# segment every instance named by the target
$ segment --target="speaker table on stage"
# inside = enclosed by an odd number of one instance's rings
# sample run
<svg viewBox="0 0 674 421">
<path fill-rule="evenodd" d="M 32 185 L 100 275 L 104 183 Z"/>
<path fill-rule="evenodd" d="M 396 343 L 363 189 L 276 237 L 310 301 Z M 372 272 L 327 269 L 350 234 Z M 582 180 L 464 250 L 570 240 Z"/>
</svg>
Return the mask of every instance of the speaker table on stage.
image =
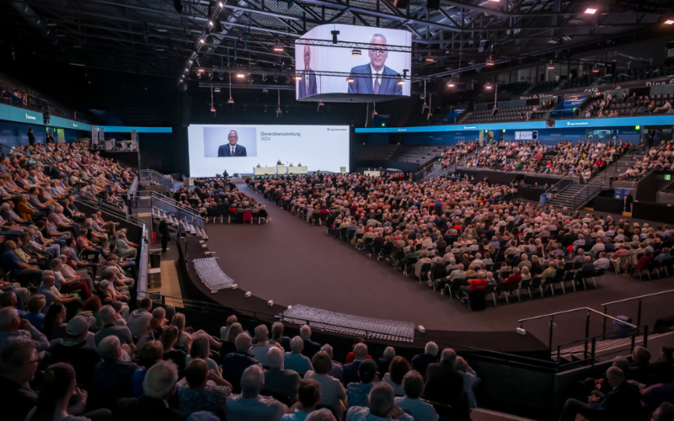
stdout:
<svg viewBox="0 0 674 421">
<path fill-rule="evenodd" d="M 294 166 L 292 167 L 288 167 L 288 174 L 307 174 L 308 172 L 308 167 L 306 166 Z"/>
<path fill-rule="evenodd" d="M 278 165 L 276 166 L 277 174 L 280 175 L 285 175 L 286 173 L 286 166 L 284 165 Z"/>
<path fill-rule="evenodd" d="M 254 175 L 272 175 L 276 174 L 276 168 L 274 167 L 255 167 L 254 170 Z"/>
</svg>

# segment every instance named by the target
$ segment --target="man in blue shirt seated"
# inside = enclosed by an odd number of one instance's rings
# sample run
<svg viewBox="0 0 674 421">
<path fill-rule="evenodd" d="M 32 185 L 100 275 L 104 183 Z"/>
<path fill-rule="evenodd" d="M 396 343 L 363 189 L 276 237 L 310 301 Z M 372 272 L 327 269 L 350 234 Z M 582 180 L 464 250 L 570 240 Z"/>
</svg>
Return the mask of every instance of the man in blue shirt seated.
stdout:
<svg viewBox="0 0 674 421">
<path fill-rule="evenodd" d="M 16 254 L 17 244 L 13 241 L 10 240 L 5 243 L 5 251 L 2 256 L 2 264 L 15 280 L 16 280 L 24 287 L 32 286 L 36 288 L 40 284 L 42 276 L 42 271 L 35 265 L 31 265 L 23 262 L 20 257 Z"/>
</svg>

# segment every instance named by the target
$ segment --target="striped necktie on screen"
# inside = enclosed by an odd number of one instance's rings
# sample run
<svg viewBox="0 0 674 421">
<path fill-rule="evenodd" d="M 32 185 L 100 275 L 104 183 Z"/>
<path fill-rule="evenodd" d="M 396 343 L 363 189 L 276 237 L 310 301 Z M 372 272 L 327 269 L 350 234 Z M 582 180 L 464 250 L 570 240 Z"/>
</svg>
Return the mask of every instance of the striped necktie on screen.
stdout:
<svg viewBox="0 0 674 421">
<path fill-rule="evenodd" d="M 380 88 L 379 76 L 377 75 L 375 75 L 374 92 L 375 95 L 378 95 Z"/>
</svg>

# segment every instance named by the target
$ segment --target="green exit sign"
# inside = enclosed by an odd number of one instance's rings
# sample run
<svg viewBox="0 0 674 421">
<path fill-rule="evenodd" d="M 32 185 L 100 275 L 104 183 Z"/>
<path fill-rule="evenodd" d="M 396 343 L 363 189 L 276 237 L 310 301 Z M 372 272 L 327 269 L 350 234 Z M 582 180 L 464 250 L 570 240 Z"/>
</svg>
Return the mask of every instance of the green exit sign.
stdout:
<svg viewBox="0 0 674 421">
<path fill-rule="evenodd" d="M 672 178 L 671 174 L 665 174 L 664 178 L 666 182 L 667 181 L 671 181 L 671 176 Z"/>
</svg>

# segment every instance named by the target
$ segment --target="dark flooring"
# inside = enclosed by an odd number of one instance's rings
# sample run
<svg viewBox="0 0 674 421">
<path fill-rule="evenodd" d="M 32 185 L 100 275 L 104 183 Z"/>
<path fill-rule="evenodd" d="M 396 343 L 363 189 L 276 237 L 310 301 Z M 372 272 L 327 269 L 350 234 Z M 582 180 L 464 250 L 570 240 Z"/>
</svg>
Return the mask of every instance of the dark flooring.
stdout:
<svg viewBox="0 0 674 421">
<path fill-rule="evenodd" d="M 644 281 L 613 274 L 606 274 L 606 285 L 600 284 L 599 288 L 543 298 L 525 299 L 520 303 L 513 296 L 509 305 L 502 301 L 495 308 L 492 304 L 483 312 L 472 312 L 463 304 L 433 291 L 425 285 L 393 269 L 388 263 L 376 261 L 347 243 L 326 234 L 324 227 L 310 225 L 251 191 L 243 184 L 238 186 L 265 204 L 272 221 L 266 225 L 208 224 L 209 249 L 216 252 L 221 267 L 244 290 L 252 291 L 254 295 L 285 305 L 302 304 L 339 312 L 394 320 L 411 321 L 428 329 L 460 331 L 511 331 L 518 327 L 518 319 L 536 316 L 585 306 L 600 310 L 602 303 L 674 288 L 674 277 Z M 578 324 L 584 322 L 587 311 L 582 311 L 555 318 L 555 344 L 578 339 L 570 330 L 578 331 Z M 649 319 L 663 317 L 670 307 L 671 298 L 665 295 L 644 306 L 644 323 L 652 323 Z M 547 344 L 548 340 L 548 318 L 525 323 L 526 329 Z M 628 314 L 636 320 L 636 302 L 614 307 L 610 314 Z M 603 317 L 592 316 L 591 324 L 592 333 L 603 328 Z"/>
</svg>

